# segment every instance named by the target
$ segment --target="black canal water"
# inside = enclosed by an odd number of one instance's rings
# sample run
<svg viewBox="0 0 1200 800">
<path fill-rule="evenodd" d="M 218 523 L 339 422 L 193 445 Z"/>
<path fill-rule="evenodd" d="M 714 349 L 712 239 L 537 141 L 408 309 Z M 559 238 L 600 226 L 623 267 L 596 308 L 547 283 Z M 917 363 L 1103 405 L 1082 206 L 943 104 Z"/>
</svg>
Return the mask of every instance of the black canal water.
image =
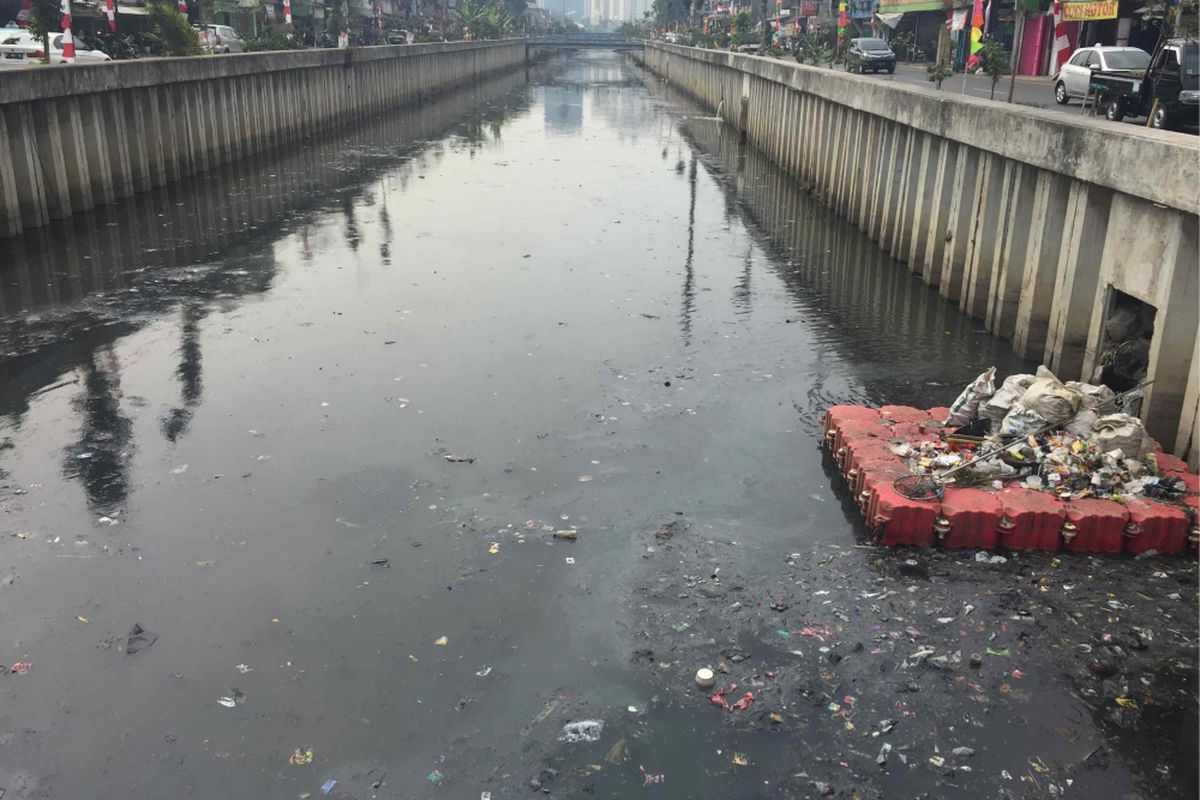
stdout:
<svg viewBox="0 0 1200 800">
<path fill-rule="evenodd" d="M 0 663 L 17 669 L 0 676 L 0 794 L 6 798 L 373 798 L 1177 797 L 1195 796 L 1195 570 L 1182 561 L 1024 556 L 982 566 L 969 554 L 877 551 L 817 446 L 818 416 L 829 403 L 945 405 L 986 365 L 1005 374 L 1030 367 L 847 224 L 808 198 L 722 125 L 614 53 L 581 53 L 345 129 L 292 153 L 261 158 L 3 242 L 0 292 Z M 746 711 L 722 712 L 690 684 L 701 665 L 757 696 Z M 1135 669 L 1101 637 L 1128 642 L 1130 624 L 1155 630 Z M 560 741 L 566 723 L 602 720 L 598 742 Z M 966 654 L 987 651 L 983 670 L 968 669 Z M 950 659 L 932 667 L 924 647 Z"/>
</svg>

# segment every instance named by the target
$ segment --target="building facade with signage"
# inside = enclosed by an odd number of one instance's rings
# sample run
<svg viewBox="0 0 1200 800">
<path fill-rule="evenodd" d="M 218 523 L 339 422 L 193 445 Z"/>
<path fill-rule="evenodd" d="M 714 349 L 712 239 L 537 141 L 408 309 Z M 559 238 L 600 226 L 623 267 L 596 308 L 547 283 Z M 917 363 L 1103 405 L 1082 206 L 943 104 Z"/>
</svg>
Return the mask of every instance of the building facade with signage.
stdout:
<svg viewBox="0 0 1200 800">
<path fill-rule="evenodd" d="M 1062 15 L 1071 51 L 1081 46 L 1100 45 L 1133 46 L 1151 52 L 1158 40 L 1161 22 L 1155 15 L 1155 7 L 1144 0 L 1064 0 Z M 1054 52 L 1054 22 L 1050 0 L 985 0 L 985 39 L 999 42 L 1011 51 L 1018 23 L 1023 26 L 1018 63 L 1018 75 L 1048 75 L 1056 71 Z M 936 52 L 939 32 L 942 26 L 950 26 L 956 46 L 956 66 L 961 67 L 965 60 L 965 45 L 969 31 L 954 29 L 956 15 L 964 18 L 969 15 L 972 0 L 879 0 L 876 14 L 889 38 L 908 32 L 931 60 Z"/>
</svg>

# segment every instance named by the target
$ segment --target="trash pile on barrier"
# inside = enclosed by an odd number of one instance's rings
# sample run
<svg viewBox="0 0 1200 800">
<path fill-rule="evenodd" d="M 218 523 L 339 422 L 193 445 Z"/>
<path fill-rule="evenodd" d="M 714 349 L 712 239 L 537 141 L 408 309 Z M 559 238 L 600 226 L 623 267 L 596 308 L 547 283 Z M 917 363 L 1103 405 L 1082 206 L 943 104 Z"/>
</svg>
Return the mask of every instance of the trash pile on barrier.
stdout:
<svg viewBox="0 0 1200 800">
<path fill-rule="evenodd" d="M 824 440 L 876 539 L 882 544 L 987 549 L 993 548 L 1176 554 L 1200 544 L 1197 516 L 1200 478 L 1146 434 L 1137 418 L 1117 410 L 1137 389 L 1120 396 L 1107 387 L 1062 382 L 1042 366 L 1036 375 L 1012 375 L 996 390 L 993 369 L 980 375 L 949 408 L 833 406 L 823 416 Z"/>
</svg>

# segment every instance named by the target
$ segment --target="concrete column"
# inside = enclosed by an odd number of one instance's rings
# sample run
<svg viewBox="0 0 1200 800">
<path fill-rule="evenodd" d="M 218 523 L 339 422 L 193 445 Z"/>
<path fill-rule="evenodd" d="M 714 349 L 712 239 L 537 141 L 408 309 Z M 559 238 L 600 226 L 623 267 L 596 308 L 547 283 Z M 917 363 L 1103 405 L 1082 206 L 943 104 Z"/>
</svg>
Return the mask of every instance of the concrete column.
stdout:
<svg viewBox="0 0 1200 800">
<path fill-rule="evenodd" d="M 114 202 L 115 197 L 112 176 L 110 132 L 105 124 L 103 107 L 104 99 L 100 96 L 87 96 L 79 98 L 81 130 L 81 138 L 89 167 L 90 191 L 94 204 L 108 204 Z"/>
<path fill-rule="evenodd" d="M 980 319 L 986 316 L 994 265 L 1005 235 L 1004 226 L 1007 220 L 1001 213 L 1008 193 L 1011 176 L 1008 164 L 1001 157 L 988 153 L 983 155 L 975 199 L 976 208 L 969 242 L 964 279 L 959 305 L 969 315 Z"/>
<path fill-rule="evenodd" d="M 1060 248 L 1063 240 L 1067 199 L 1070 192 L 1070 181 L 1065 177 L 1044 171 L 1038 171 L 1030 216 L 1031 224 L 1013 338 L 1013 347 L 1018 354 L 1027 359 L 1041 359 L 1044 353 L 1055 288 L 1055 276 Z"/>
<path fill-rule="evenodd" d="M 71 181 L 67 173 L 67 166 L 63 146 L 62 128 L 59 119 L 57 103 L 51 101 L 34 105 L 32 111 L 34 155 L 44 187 L 46 208 L 51 219 L 62 219 L 70 216 L 73 210 L 71 200 Z"/>
<path fill-rule="evenodd" d="M 900 189 L 899 213 L 897 216 L 892 240 L 891 255 L 899 260 L 907 261 L 911 250 L 913 218 L 920 213 L 922 171 L 928 146 L 928 135 L 914 130 L 910 135 L 908 148 L 906 153 L 904 174 Z"/>
<path fill-rule="evenodd" d="M 23 103 L 18 106 L 0 106 L 0 114 L 4 114 L 8 134 L 6 138 L 11 155 L 11 169 L 6 180 L 11 180 L 16 188 L 17 215 L 20 229 L 36 228 L 49 222 L 50 214 L 46 182 L 42 177 L 41 163 L 38 159 L 34 119 L 34 113 L 28 103 Z"/>
<path fill-rule="evenodd" d="M 1111 191 L 1072 180 L 1068 197 L 1063 235 L 1056 272 L 1054 297 L 1043 360 L 1062 380 L 1076 379 L 1081 375 L 1086 344 L 1093 324 L 1101 324 L 1092 302 L 1096 294 L 1112 195 Z"/>
<path fill-rule="evenodd" d="M 0 107 L 0 236 L 14 236 L 26 226 L 22 207 L 25 206 L 30 221 L 36 221 L 38 217 L 37 210 L 43 206 L 32 194 L 35 187 L 40 190 L 40 183 L 31 180 L 33 168 L 27 140 L 20 125 L 19 114 L 13 109 L 13 116 L 18 117 L 17 126 L 10 132 L 5 108 Z"/>
<path fill-rule="evenodd" d="M 1200 364 L 1191 361 L 1200 324 L 1200 297 L 1197 292 L 1197 232 L 1194 218 L 1127 195 L 1113 194 L 1106 218 L 1107 229 L 1098 263 L 1088 265 L 1098 275 L 1093 296 L 1087 299 L 1087 305 L 1097 311 L 1090 321 L 1082 371 L 1086 379 L 1098 371 L 1104 343 L 1103 325 L 1116 290 L 1151 305 L 1155 310 L 1147 376 L 1155 382 L 1146 391 L 1141 413 L 1149 432 L 1169 449 L 1179 436 L 1177 420 L 1182 420 L 1189 377 Z"/>
<path fill-rule="evenodd" d="M 1176 215 L 1178 233 L 1164 250 L 1162 264 L 1164 276 L 1169 275 L 1169 288 L 1162 297 L 1155 319 L 1155 331 L 1151 341 L 1148 374 L 1154 381 L 1145 394 L 1141 415 L 1149 433 L 1178 455 L 1185 456 L 1190 445 L 1191 429 L 1181 435 L 1180 429 L 1188 396 L 1188 386 L 1200 366 L 1200 362 L 1192 360 L 1197 344 L 1197 332 L 1200 327 L 1200 295 L 1197 271 L 1197 230 L 1194 220 L 1186 220 L 1180 215 Z M 1194 394 L 1191 405 L 1195 408 Z"/>
<path fill-rule="evenodd" d="M 879 142 L 880 148 L 875 172 L 874 187 L 868 187 L 872 206 L 866 233 L 874 241 L 880 241 L 886 218 L 888 196 L 891 189 L 891 177 L 897 154 L 900 150 L 898 125 L 890 121 L 885 121 Z"/>
<path fill-rule="evenodd" d="M 938 293 L 954 302 L 958 301 L 964 275 L 970 235 L 976 215 L 976 201 L 981 152 L 970 146 L 963 145 L 958 147 L 954 184 L 951 190 L 951 203 L 947 226 L 948 240 L 945 247 Z"/>
<path fill-rule="evenodd" d="M 928 219 L 932 212 L 934 180 L 936 175 L 938 143 L 933 136 L 925 135 L 922 140 L 919 164 L 913 189 L 908 239 L 909 245 L 904 257 L 912 271 L 920 274 L 923 268 L 924 255 L 928 244 L 929 223 Z"/>
<path fill-rule="evenodd" d="M 952 188 L 956 179 L 955 174 L 958 167 L 958 144 L 942 139 L 938 146 L 937 163 L 933 178 L 932 200 L 928 223 L 927 244 L 919 272 L 927 284 L 937 287 L 940 283 L 950 233 L 949 228 L 950 213 L 953 202 Z"/>
<path fill-rule="evenodd" d="M 988 329 L 994 334 L 1005 339 L 1012 338 L 1014 334 L 1031 228 L 1036 184 L 1036 169 L 1016 162 L 1009 162 L 1011 176 L 1000 215 L 1004 222 L 1004 235 L 998 255 L 993 265 L 986 320 Z"/>
<path fill-rule="evenodd" d="M 1183 403 L 1181 416 L 1175 440 L 1174 454 L 1186 459 L 1192 471 L 1195 472 L 1200 466 L 1200 369 L 1195 368 L 1200 364 L 1200 337 L 1197 338 L 1190 361 L 1192 368 L 1189 372 Z"/>
</svg>

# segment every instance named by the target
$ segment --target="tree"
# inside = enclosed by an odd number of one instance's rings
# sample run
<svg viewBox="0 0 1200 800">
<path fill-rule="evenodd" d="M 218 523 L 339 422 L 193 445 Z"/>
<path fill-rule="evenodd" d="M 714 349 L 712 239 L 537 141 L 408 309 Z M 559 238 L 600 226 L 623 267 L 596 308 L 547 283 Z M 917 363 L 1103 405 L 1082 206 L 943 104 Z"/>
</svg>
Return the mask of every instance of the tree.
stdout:
<svg viewBox="0 0 1200 800">
<path fill-rule="evenodd" d="M 503 0 L 503 7 L 507 12 L 513 21 L 513 28 L 524 28 L 526 20 L 526 12 L 529 6 L 528 0 Z"/>
<path fill-rule="evenodd" d="M 798 62 L 811 64 L 817 66 L 827 63 L 832 63 L 835 53 L 833 48 L 832 29 L 826 28 L 803 34 L 798 40 L 796 58 Z"/>
<path fill-rule="evenodd" d="M 950 43 L 949 31 L 945 26 L 941 26 L 939 33 L 938 51 L 935 59 L 926 69 L 928 80 L 935 83 L 937 89 L 941 89 L 944 80 L 954 74 L 953 68 L 950 64 L 953 52 Z"/>
<path fill-rule="evenodd" d="M 475 40 L 483 38 L 487 27 L 487 19 L 488 9 L 481 0 L 462 0 L 461 4 L 452 12 L 455 20 L 462 24 L 469 38 Z"/>
<path fill-rule="evenodd" d="M 915 37 L 912 31 L 906 31 L 892 37 L 889 43 L 893 50 L 904 55 L 904 60 L 909 63 L 919 63 L 924 61 L 926 57 L 926 53 L 916 42 Z"/>
<path fill-rule="evenodd" d="M 32 0 L 32 6 L 30 20 L 30 31 L 42 41 L 43 62 L 48 62 L 50 53 L 49 40 L 49 34 L 60 29 L 62 15 L 59 3 L 55 0 Z"/>
<path fill-rule="evenodd" d="M 690 0 L 654 0 L 652 8 L 656 24 L 660 27 L 667 27 L 672 24 L 687 19 L 691 12 L 691 5 Z"/>
<path fill-rule="evenodd" d="M 166 55 L 175 56 L 199 55 L 201 51 L 198 35 L 184 16 L 180 14 L 174 0 L 147 0 L 145 6 L 148 12 L 148 18 L 155 33 L 163 43 Z"/>
<path fill-rule="evenodd" d="M 750 13 L 744 9 L 737 12 L 733 17 L 732 21 L 733 25 L 732 44 L 736 47 L 750 42 L 753 37 L 753 25 Z"/>
<path fill-rule="evenodd" d="M 500 38 L 513 29 L 515 22 L 512 16 L 504 6 L 492 6 L 485 12 L 483 30 L 485 38 Z"/>
<path fill-rule="evenodd" d="M 994 99 L 995 87 L 1002 76 L 1008 73 L 1010 56 L 1008 50 L 998 42 L 990 41 L 983 44 L 978 52 L 980 63 L 980 69 L 991 78 L 991 92 L 990 99 Z"/>
</svg>

